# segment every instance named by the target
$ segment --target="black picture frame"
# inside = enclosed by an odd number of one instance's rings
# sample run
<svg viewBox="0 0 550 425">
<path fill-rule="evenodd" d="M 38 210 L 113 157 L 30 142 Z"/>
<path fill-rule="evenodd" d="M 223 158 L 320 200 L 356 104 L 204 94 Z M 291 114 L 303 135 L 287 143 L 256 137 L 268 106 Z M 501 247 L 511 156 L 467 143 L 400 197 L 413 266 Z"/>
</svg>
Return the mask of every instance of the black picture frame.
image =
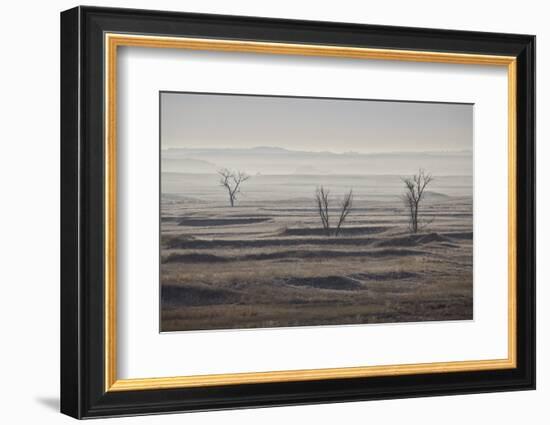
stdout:
<svg viewBox="0 0 550 425">
<path fill-rule="evenodd" d="M 527 35 L 474 32 L 229 16 L 109 8 L 77 7 L 61 13 L 61 412 L 76 418 L 81 418 L 321 403 L 535 389 L 535 36 Z M 512 369 L 286 382 L 113 392 L 105 391 L 104 288 L 105 169 L 104 158 L 104 36 L 106 32 L 146 34 L 287 43 L 304 43 L 322 45 L 515 56 L 517 64 L 517 367 Z"/>
</svg>

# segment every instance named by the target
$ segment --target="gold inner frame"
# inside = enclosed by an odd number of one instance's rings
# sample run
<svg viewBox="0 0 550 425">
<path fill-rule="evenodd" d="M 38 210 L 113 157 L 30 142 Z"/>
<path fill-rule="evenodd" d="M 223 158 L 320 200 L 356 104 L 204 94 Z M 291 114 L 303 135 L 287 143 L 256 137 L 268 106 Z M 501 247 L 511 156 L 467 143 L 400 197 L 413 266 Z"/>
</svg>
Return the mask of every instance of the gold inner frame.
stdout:
<svg viewBox="0 0 550 425">
<path fill-rule="evenodd" d="M 209 39 L 169 37 L 106 33 L 104 41 L 105 51 L 105 212 L 105 352 L 105 391 L 119 391 L 280 382 L 362 377 L 491 370 L 515 368 L 517 364 L 516 351 L 516 289 L 517 245 L 516 212 L 516 57 L 504 56 L 349 47 Z M 117 49 L 120 46 L 239 52 L 366 59 L 500 66 L 507 67 L 508 77 L 508 356 L 504 359 L 442 362 L 371 366 L 222 374 L 122 379 L 117 379 L 116 270 L 117 261 L 116 250 L 116 183 Z"/>
</svg>

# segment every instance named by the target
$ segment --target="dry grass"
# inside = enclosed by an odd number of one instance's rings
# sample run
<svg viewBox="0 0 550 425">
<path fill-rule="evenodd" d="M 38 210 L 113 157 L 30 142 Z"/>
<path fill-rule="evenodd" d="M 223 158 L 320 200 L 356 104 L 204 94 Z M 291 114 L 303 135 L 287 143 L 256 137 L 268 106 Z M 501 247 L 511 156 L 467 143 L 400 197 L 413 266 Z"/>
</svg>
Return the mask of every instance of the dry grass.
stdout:
<svg viewBox="0 0 550 425">
<path fill-rule="evenodd" d="M 163 199 L 162 212 L 161 292 L 162 296 L 161 321 L 162 331 L 404 322 L 473 319 L 472 248 L 472 213 L 471 196 L 438 197 L 427 202 L 425 212 L 433 217 L 432 225 L 421 234 L 411 236 L 407 231 L 407 218 L 398 197 L 374 200 L 360 196 L 362 191 L 357 190 L 358 195 L 346 227 L 339 237 L 324 237 L 313 202 L 305 198 L 285 199 L 278 202 L 265 202 L 259 195 L 234 208 L 226 207 L 222 199 L 211 199 L 207 202 L 174 196 Z"/>
</svg>

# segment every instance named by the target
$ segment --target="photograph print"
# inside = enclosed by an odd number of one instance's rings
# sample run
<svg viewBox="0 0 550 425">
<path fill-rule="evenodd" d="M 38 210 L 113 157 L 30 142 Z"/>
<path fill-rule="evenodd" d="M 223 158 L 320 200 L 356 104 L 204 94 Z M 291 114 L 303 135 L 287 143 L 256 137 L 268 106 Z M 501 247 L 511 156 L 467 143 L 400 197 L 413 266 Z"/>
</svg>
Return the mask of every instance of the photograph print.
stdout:
<svg viewBox="0 0 550 425">
<path fill-rule="evenodd" d="M 412 322 L 473 320 L 473 104 L 331 98 L 178 92 L 160 92 L 160 332 Z"/>
</svg>

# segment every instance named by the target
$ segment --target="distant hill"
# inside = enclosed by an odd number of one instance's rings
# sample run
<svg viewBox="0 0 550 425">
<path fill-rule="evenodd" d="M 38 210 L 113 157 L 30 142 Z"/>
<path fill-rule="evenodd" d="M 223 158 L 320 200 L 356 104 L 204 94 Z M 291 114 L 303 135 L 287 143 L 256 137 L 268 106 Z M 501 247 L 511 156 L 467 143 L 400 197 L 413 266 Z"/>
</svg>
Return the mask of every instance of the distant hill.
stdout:
<svg viewBox="0 0 550 425">
<path fill-rule="evenodd" d="M 161 155 L 161 166 L 162 172 L 176 172 L 182 173 L 207 174 L 214 173 L 220 168 L 217 165 L 208 161 L 199 159 L 182 157 L 172 157 L 169 155 L 163 155 L 164 151 Z"/>
<path fill-rule="evenodd" d="M 162 171 L 169 172 L 211 174 L 220 168 L 238 169 L 251 174 L 333 174 L 346 175 L 377 174 L 412 174 L 422 167 L 433 174 L 446 175 L 472 175 L 473 159 L 472 151 L 410 152 L 394 152 L 369 154 L 353 152 L 338 153 L 328 152 L 315 152 L 292 150 L 276 147 L 260 146 L 246 149 L 204 148 L 172 148 L 161 151 Z"/>
</svg>

